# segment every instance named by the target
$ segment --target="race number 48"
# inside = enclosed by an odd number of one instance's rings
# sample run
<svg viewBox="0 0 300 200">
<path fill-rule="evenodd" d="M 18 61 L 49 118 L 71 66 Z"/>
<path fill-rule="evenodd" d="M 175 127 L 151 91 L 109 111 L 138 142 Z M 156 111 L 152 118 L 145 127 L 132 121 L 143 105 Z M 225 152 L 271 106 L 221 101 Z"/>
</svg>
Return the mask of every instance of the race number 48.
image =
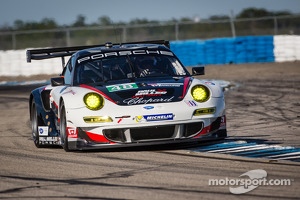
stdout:
<svg viewBox="0 0 300 200">
<path fill-rule="evenodd" d="M 134 89 L 139 87 L 135 84 L 137 83 L 127 83 L 129 84 L 124 84 L 114 85 L 106 86 L 107 90 L 110 92 L 114 92 L 123 90 Z"/>
</svg>

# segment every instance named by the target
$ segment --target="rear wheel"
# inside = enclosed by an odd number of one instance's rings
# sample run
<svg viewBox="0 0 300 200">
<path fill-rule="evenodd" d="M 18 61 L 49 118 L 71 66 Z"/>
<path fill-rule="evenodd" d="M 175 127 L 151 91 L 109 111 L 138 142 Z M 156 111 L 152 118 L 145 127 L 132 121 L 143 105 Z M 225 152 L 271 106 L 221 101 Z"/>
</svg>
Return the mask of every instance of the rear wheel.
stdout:
<svg viewBox="0 0 300 200">
<path fill-rule="evenodd" d="M 65 151 L 69 151 L 68 142 L 67 126 L 66 115 L 64 103 L 62 101 L 60 108 L 61 108 L 60 111 L 60 137 L 62 146 Z"/>
<path fill-rule="evenodd" d="M 38 126 L 42 126 L 43 124 L 42 120 L 41 119 L 38 115 L 36 107 L 36 102 L 35 104 L 34 98 L 31 104 L 30 115 L 31 122 L 32 134 L 32 136 L 33 140 L 36 147 L 41 147 L 41 145 L 39 143 L 39 133 Z"/>
</svg>

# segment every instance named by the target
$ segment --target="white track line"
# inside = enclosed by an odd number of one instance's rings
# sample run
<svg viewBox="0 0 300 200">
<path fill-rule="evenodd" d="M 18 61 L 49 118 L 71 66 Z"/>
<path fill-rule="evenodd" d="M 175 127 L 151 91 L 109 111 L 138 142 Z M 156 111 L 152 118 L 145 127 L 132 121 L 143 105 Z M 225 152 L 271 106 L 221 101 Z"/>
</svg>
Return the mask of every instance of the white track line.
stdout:
<svg viewBox="0 0 300 200">
<path fill-rule="evenodd" d="M 253 145 L 238 147 L 233 148 L 221 149 L 208 151 L 206 151 L 210 153 L 225 152 L 235 150 L 243 149 L 247 149 L 257 147 L 262 147 L 267 145 L 264 144 L 260 144 L 262 145 Z"/>
<path fill-rule="evenodd" d="M 300 154 L 299 156 L 292 156 L 280 158 L 274 158 L 277 160 L 284 160 L 295 159 L 300 158 Z"/>
<path fill-rule="evenodd" d="M 256 145 L 256 146 L 249 148 L 245 149 L 231 150 L 225 152 L 227 153 L 231 153 L 242 152 L 246 152 L 256 150 L 270 149 L 274 148 L 279 147 L 278 145 L 262 146 L 260 146 Z"/>
<path fill-rule="evenodd" d="M 289 156 L 300 155 L 300 152 L 291 152 L 293 153 L 280 154 L 278 155 L 268 156 L 268 158 L 275 158 L 285 156 Z"/>
</svg>

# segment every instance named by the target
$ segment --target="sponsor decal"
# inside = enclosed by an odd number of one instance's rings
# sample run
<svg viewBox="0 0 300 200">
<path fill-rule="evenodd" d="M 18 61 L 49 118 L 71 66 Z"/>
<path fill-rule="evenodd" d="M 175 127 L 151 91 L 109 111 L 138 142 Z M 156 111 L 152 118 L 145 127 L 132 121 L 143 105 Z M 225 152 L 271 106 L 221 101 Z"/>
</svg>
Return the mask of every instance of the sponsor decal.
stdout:
<svg viewBox="0 0 300 200">
<path fill-rule="evenodd" d="M 130 98 L 123 100 L 124 103 L 128 105 L 136 105 L 141 104 L 154 103 L 171 102 L 174 97 L 173 95 L 172 97 L 168 98 L 153 98 L 145 99 L 142 97 L 138 97 Z"/>
<path fill-rule="evenodd" d="M 109 92 L 114 92 L 123 90 L 134 89 L 138 88 L 137 84 L 135 83 L 128 83 L 126 84 L 113 85 L 107 86 L 106 87 Z"/>
<path fill-rule="evenodd" d="M 48 136 L 48 126 L 38 126 L 38 130 L 39 136 Z"/>
<path fill-rule="evenodd" d="M 39 137 L 39 144 L 48 145 L 58 145 L 60 141 L 59 142 L 59 137 Z"/>
<path fill-rule="evenodd" d="M 207 82 L 204 83 L 211 85 L 215 85 L 215 83 L 207 81 Z"/>
<path fill-rule="evenodd" d="M 135 119 L 136 122 L 141 122 L 143 120 L 143 116 L 136 116 Z"/>
<path fill-rule="evenodd" d="M 77 132 L 76 128 L 67 128 L 68 137 L 73 138 L 77 138 Z"/>
<path fill-rule="evenodd" d="M 155 87 L 179 87 L 183 85 L 183 83 L 149 83 L 148 85 Z"/>
<path fill-rule="evenodd" d="M 137 116 L 133 119 L 137 122 L 140 122 L 145 121 L 149 122 L 154 121 L 160 121 L 169 120 L 173 120 L 174 116 L 172 113 L 166 113 L 168 114 L 163 114 L 147 115 L 143 115 Z"/>
<path fill-rule="evenodd" d="M 153 106 L 144 106 L 143 108 L 147 110 L 153 109 L 155 107 Z"/>
<path fill-rule="evenodd" d="M 121 118 L 130 118 L 132 116 L 128 115 L 123 115 L 125 116 L 121 116 L 115 117 L 116 119 Z"/>
<path fill-rule="evenodd" d="M 167 94 L 167 93 L 166 89 L 150 89 L 146 90 L 140 90 L 135 94 L 135 98 L 137 96 L 160 96 L 166 94 Z"/>
<path fill-rule="evenodd" d="M 225 115 L 221 117 L 221 120 L 220 127 L 226 127 L 226 116 Z"/>
<path fill-rule="evenodd" d="M 129 115 L 124 116 L 116 117 L 114 118 L 118 119 L 117 123 L 121 123 L 124 118 L 130 118 L 132 116 Z"/>
<path fill-rule="evenodd" d="M 73 95 L 77 94 L 76 93 L 75 91 L 71 90 L 67 92 L 64 94 L 71 93 Z"/>
<path fill-rule="evenodd" d="M 149 55 L 153 54 L 160 55 L 166 55 L 171 56 L 175 55 L 173 53 L 169 51 L 151 50 L 128 50 L 124 51 L 120 51 L 104 53 L 94 54 L 96 55 L 88 56 L 84 57 L 77 60 L 78 64 L 85 61 L 90 60 L 100 59 L 110 57 L 115 57 L 127 55 Z"/>
<path fill-rule="evenodd" d="M 195 101 L 191 100 L 185 100 L 185 102 L 189 107 L 193 107 L 198 105 L 197 104 Z"/>
<path fill-rule="evenodd" d="M 169 114 L 165 114 L 151 115 L 145 115 L 143 116 L 146 121 L 156 121 L 169 120 L 173 120 L 173 114 L 171 113 L 167 113 Z"/>
</svg>

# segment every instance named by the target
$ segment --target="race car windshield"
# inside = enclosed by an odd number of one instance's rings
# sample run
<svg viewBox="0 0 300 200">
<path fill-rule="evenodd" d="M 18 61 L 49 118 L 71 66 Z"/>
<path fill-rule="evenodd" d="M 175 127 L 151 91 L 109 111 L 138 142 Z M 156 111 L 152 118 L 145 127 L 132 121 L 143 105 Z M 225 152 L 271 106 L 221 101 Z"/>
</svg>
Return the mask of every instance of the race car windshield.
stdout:
<svg viewBox="0 0 300 200">
<path fill-rule="evenodd" d="M 152 76 L 156 77 L 163 76 L 183 76 L 187 75 L 187 72 L 175 57 L 168 56 L 162 55 L 157 56 L 147 55 L 136 55 L 134 56 L 130 56 L 130 60 L 133 66 L 134 66 L 134 70 L 136 74 L 136 77 L 147 77 Z"/>
<path fill-rule="evenodd" d="M 125 56 L 111 57 L 84 61 L 77 65 L 74 78 L 74 82 L 80 84 L 85 83 L 83 84 L 93 83 L 104 82 L 116 80 L 128 79 L 148 77 L 155 77 L 178 76 L 185 76 L 189 74 L 185 69 L 175 57 L 164 55 L 127 55 Z"/>
</svg>

